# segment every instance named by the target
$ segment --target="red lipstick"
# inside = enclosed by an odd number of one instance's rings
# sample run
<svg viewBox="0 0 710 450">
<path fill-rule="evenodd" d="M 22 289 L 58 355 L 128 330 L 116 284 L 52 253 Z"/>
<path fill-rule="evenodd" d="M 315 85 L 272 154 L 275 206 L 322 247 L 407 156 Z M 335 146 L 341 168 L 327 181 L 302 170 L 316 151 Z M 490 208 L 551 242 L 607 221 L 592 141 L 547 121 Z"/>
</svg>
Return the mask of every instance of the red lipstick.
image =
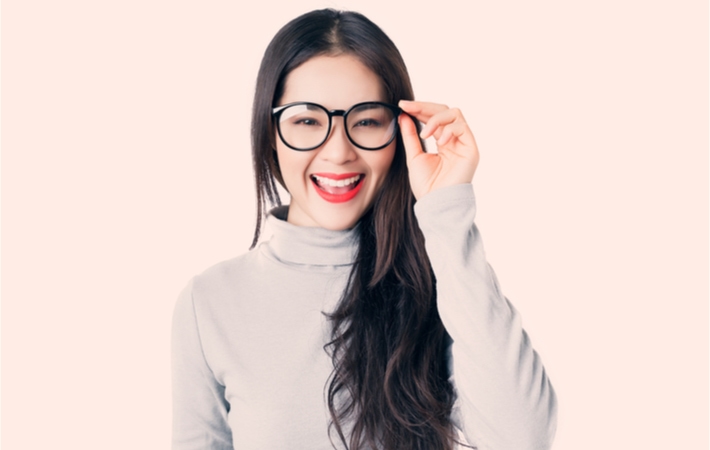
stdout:
<svg viewBox="0 0 710 450">
<path fill-rule="evenodd" d="M 365 175 L 360 173 L 344 173 L 340 174 L 328 173 L 314 173 L 310 178 L 316 192 L 325 200 L 331 203 L 341 203 L 346 202 L 354 198 L 359 192 L 362 187 Z M 330 186 L 324 179 L 337 181 L 351 178 L 360 177 L 352 183 L 346 186 Z"/>
</svg>

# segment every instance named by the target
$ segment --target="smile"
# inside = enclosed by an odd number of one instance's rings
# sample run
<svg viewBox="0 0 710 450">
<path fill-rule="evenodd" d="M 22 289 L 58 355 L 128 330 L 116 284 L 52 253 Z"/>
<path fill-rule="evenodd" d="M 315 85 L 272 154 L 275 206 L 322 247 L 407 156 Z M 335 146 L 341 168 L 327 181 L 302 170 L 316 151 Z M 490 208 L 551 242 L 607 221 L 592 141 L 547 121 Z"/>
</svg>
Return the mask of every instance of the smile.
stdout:
<svg viewBox="0 0 710 450">
<path fill-rule="evenodd" d="M 352 173 L 348 174 L 314 174 L 310 176 L 311 181 L 313 184 L 317 193 L 325 200 L 332 203 L 340 203 L 349 201 L 357 195 L 362 186 L 363 174 L 357 174 Z"/>
</svg>

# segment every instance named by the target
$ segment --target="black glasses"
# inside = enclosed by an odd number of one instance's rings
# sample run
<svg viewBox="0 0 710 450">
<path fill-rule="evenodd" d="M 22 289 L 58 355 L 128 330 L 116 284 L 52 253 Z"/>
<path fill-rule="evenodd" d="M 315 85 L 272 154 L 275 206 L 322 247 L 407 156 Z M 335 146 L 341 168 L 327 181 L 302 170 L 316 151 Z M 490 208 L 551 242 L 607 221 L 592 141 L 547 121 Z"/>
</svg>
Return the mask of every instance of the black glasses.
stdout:
<svg viewBox="0 0 710 450">
<path fill-rule="evenodd" d="M 379 150 L 390 144 L 396 137 L 398 130 L 398 124 L 397 119 L 402 110 L 396 106 L 381 102 L 368 102 L 358 103 L 347 110 L 333 110 L 329 111 L 321 105 L 308 102 L 298 102 L 272 108 L 272 114 L 275 120 L 279 136 L 285 145 L 292 149 L 300 151 L 312 150 L 322 145 L 327 139 L 330 133 L 333 116 L 342 116 L 347 137 L 357 147 L 366 150 Z"/>
</svg>

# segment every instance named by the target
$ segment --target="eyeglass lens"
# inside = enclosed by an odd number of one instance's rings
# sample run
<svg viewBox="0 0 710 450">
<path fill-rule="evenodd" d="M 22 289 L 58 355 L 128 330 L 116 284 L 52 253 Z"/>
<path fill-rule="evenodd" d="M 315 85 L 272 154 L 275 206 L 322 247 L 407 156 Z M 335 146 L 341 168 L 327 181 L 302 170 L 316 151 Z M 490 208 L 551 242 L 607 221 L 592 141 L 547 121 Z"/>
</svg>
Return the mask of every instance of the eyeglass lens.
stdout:
<svg viewBox="0 0 710 450">
<path fill-rule="evenodd" d="M 318 105 L 310 104 L 296 104 L 285 109 L 280 113 L 279 126 L 281 137 L 288 145 L 297 149 L 312 149 L 322 144 L 328 138 L 330 117 L 328 111 Z M 364 103 L 348 111 L 344 117 L 347 135 L 356 146 L 367 149 L 375 149 L 383 147 L 391 141 L 395 132 L 396 117 L 392 109 L 386 106 L 375 103 Z"/>
</svg>

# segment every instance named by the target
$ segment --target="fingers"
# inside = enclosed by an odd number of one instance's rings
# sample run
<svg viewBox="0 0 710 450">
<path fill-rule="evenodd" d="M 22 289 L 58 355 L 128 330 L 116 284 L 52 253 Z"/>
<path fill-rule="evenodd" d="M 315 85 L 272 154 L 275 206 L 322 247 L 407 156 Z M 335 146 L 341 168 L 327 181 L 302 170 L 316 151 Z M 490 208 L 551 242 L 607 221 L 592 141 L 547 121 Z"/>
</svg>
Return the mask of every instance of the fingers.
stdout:
<svg viewBox="0 0 710 450">
<path fill-rule="evenodd" d="M 409 101 L 400 101 L 399 105 L 403 112 L 399 117 L 400 132 L 404 143 L 412 191 L 417 199 L 435 189 L 456 184 L 470 183 L 475 172 L 479 157 L 475 140 L 460 110 L 439 104 Z M 437 152 L 430 154 L 425 154 L 422 148 L 422 140 L 434 135 L 437 140 Z M 426 123 L 420 134 L 416 132 L 415 120 Z"/>
<path fill-rule="evenodd" d="M 445 105 L 428 102 L 411 101 L 401 100 L 399 103 L 399 107 L 422 122 L 426 122 L 434 115 L 450 108 Z"/>
<path fill-rule="evenodd" d="M 448 109 L 433 116 L 426 124 L 421 133 L 421 137 L 425 139 L 432 135 L 436 137 L 438 146 L 444 145 L 454 137 L 458 138 L 465 142 L 465 139 L 460 139 L 469 131 L 466 123 L 461 113 L 458 109 Z"/>
<path fill-rule="evenodd" d="M 445 105 L 427 102 L 408 101 L 402 100 L 399 103 L 400 108 L 421 122 L 427 124 L 434 115 L 445 111 L 449 108 Z M 428 130 L 425 126 L 419 136 L 424 140 L 434 134 L 437 139 L 439 138 L 440 130 L 435 129 L 433 133 Z"/>
<path fill-rule="evenodd" d="M 399 125 L 402 138 L 405 149 L 406 157 L 408 163 L 415 157 L 420 154 L 424 153 L 421 144 L 420 138 L 413 120 L 408 114 L 400 114 L 399 119 Z"/>
<path fill-rule="evenodd" d="M 456 108 L 450 108 L 445 105 L 425 102 L 404 101 L 400 101 L 399 106 L 406 112 L 425 124 L 420 134 L 421 139 L 426 139 L 433 135 L 437 141 L 437 146 L 443 146 L 455 138 L 459 139 L 464 145 L 475 146 L 475 141 L 471 132 L 460 110 Z"/>
</svg>

